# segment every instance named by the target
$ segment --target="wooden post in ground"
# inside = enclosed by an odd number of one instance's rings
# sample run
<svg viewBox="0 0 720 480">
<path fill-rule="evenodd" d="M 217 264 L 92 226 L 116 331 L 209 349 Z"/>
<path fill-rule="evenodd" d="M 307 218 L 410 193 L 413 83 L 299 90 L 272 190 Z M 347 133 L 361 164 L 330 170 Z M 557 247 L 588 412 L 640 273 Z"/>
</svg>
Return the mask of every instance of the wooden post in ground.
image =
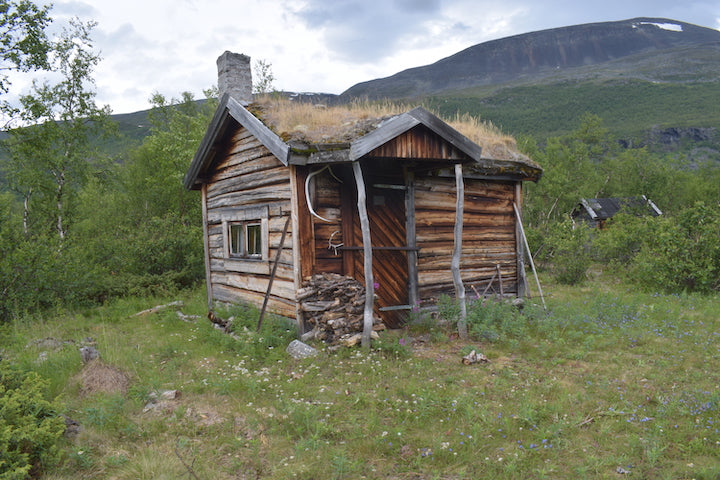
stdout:
<svg viewBox="0 0 720 480">
<path fill-rule="evenodd" d="M 207 183 L 203 183 L 201 189 L 201 196 L 202 216 L 204 255 L 207 301 L 208 311 L 211 311 L 213 307 L 213 290 L 211 276 L 210 247 L 209 248 L 208 226 L 207 197 Z"/>
<path fill-rule="evenodd" d="M 291 219 L 293 213 L 290 213 L 285 222 L 282 234 L 269 280 L 268 285 L 259 317 L 256 331 L 259 332 L 261 328 L 264 315 L 265 314 L 269 298 L 279 262 L 281 257 L 286 236 Z"/>
<path fill-rule="evenodd" d="M 366 297 L 363 321 L 363 330 L 361 344 L 364 349 L 370 349 L 373 322 L 374 298 L 374 281 L 372 269 L 372 249 L 369 220 L 367 212 L 366 199 L 366 192 L 361 167 L 358 161 L 354 161 L 352 165 L 357 188 L 357 203 L 362 235 L 364 263 L 364 270 Z"/>
<path fill-rule="evenodd" d="M 529 247 L 522 223 L 519 210 L 516 204 L 513 203 L 514 210 L 516 215 L 517 222 L 521 232 L 527 253 L 531 266 L 533 272 L 535 277 L 539 293 L 544 309 L 547 310 L 542 290 L 532 256 Z"/>
<path fill-rule="evenodd" d="M 409 249 L 407 252 L 408 264 L 408 295 L 409 303 L 413 310 L 419 306 L 418 283 L 418 258 L 416 230 L 415 201 L 415 182 L 414 173 L 404 167 L 404 179 L 406 188 L 405 193 L 406 229 L 406 243 Z"/>
<path fill-rule="evenodd" d="M 461 338 L 465 339 L 468 336 L 466 318 L 467 318 L 465 289 L 461 277 L 460 266 L 462 250 L 463 217 L 464 209 L 464 185 L 462 171 L 462 164 L 455 164 L 456 192 L 456 210 L 454 232 L 454 247 L 451 265 L 451 269 L 453 277 L 453 281 L 456 293 L 456 298 L 459 304 L 460 310 L 460 317 L 458 321 L 458 332 Z"/>
</svg>

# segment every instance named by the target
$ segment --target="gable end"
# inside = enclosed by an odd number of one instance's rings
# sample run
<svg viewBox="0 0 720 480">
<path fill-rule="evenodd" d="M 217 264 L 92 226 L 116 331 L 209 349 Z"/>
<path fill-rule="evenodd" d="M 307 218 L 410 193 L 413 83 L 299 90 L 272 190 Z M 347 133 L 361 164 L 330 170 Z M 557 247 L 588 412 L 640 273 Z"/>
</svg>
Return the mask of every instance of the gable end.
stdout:
<svg viewBox="0 0 720 480">
<path fill-rule="evenodd" d="M 289 148 L 278 136 L 228 94 L 224 94 L 196 153 L 184 179 L 184 184 L 187 189 L 198 189 L 203 182 L 203 175 L 211 165 L 214 159 L 217 148 L 217 143 L 221 140 L 227 129 L 231 119 L 233 119 L 248 130 L 255 137 L 284 165 L 288 166 Z"/>
</svg>

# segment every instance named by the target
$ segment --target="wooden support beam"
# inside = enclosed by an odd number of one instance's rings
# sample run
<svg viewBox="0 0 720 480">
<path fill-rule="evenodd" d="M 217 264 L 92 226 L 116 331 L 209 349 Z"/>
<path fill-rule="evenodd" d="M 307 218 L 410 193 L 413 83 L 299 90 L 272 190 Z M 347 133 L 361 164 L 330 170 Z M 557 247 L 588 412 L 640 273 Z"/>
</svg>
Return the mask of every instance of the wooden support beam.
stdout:
<svg viewBox="0 0 720 480">
<path fill-rule="evenodd" d="M 456 192 L 456 210 L 454 232 L 454 245 L 453 254 L 451 262 L 451 269 L 453 277 L 453 282 L 456 293 L 456 297 L 460 307 L 460 317 L 458 321 L 458 333 L 462 339 L 466 339 L 468 335 L 466 319 L 467 317 L 465 291 L 461 276 L 460 267 L 462 251 L 463 218 L 464 202 L 464 183 L 462 173 L 462 164 L 455 164 Z"/>
<path fill-rule="evenodd" d="M 208 310 L 212 310 L 213 306 L 213 293 L 211 277 L 210 252 L 208 232 L 208 222 L 207 199 L 207 183 L 203 183 L 201 186 L 201 197 L 202 219 L 203 228 L 204 250 L 204 257 L 206 281 L 206 287 L 208 306 Z"/>
<path fill-rule="evenodd" d="M 291 213 L 287 218 L 284 226 L 280 242 L 268 283 L 268 285 L 260 313 L 256 331 L 259 332 L 261 328 L 264 315 L 265 314 L 269 298 L 272 290 L 272 286 L 276 275 L 278 264 L 279 264 L 286 236 L 292 216 Z"/>
<path fill-rule="evenodd" d="M 544 309 L 547 310 L 542 290 L 537 272 L 535 268 L 534 262 L 532 258 L 525 234 L 519 210 L 516 204 L 513 204 L 514 209 L 519 227 L 520 229 L 527 253 L 534 275 L 536 279 L 538 289 Z"/>
<path fill-rule="evenodd" d="M 527 279 L 525 269 L 523 236 L 520 229 L 520 222 L 516 222 L 516 233 L 515 231 L 516 243 L 517 287 L 517 295 L 519 298 L 523 298 L 527 296 Z M 518 181 L 515 185 L 514 200 L 514 204 L 518 206 L 518 211 L 521 207 L 522 203 L 522 182 Z"/>
<path fill-rule="evenodd" d="M 291 228 L 292 236 L 291 240 L 293 259 L 293 279 L 294 287 L 296 292 L 301 288 L 303 276 L 303 261 L 312 266 L 313 258 L 308 258 L 304 256 L 301 247 L 301 231 L 308 235 L 309 229 L 306 224 L 305 229 L 301 229 L 300 212 L 302 204 L 303 208 L 305 203 L 301 203 L 298 188 L 298 180 L 305 176 L 299 177 L 298 167 L 294 165 L 290 167 L 290 180 L 292 196 L 291 199 L 291 215 L 292 221 Z M 296 298 L 296 319 L 299 337 L 304 333 L 304 316 L 299 302 Z M 312 271 L 311 267 L 308 271 Z"/>
<path fill-rule="evenodd" d="M 409 304 L 413 307 L 419 307 L 418 282 L 418 259 L 416 229 L 415 200 L 415 180 L 414 173 L 410 171 L 405 166 L 404 170 L 405 192 L 406 230 L 406 244 L 409 249 L 407 253 L 408 265 L 408 298 Z"/>
<path fill-rule="evenodd" d="M 357 188 L 357 203 L 362 235 L 364 260 L 364 271 L 366 295 L 363 322 L 363 330 L 361 344 L 364 349 L 370 349 L 371 336 L 373 324 L 374 296 L 374 281 L 372 269 L 372 252 L 371 235 L 366 203 L 366 192 L 361 167 L 358 161 L 354 161 L 352 165 Z"/>
</svg>

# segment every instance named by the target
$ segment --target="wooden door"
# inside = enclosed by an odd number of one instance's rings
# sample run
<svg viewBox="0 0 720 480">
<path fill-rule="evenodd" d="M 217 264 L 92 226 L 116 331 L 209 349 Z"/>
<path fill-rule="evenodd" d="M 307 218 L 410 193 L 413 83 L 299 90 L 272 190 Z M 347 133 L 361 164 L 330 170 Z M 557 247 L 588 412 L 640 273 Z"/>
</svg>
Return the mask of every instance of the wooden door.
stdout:
<svg viewBox="0 0 720 480">
<path fill-rule="evenodd" d="M 408 290 L 408 263 L 406 241 L 405 195 L 402 176 L 392 176 L 366 175 L 367 205 L 373 251 L 373 270 L 376 300 L 376 312 L 390 328 L 397 328 L 407 320 Z M 352 264 L 350 268 L 356 278 L 364 283 L 362 240 L 362 235 L 355 205 L 352 226 Z"/>
</svg>

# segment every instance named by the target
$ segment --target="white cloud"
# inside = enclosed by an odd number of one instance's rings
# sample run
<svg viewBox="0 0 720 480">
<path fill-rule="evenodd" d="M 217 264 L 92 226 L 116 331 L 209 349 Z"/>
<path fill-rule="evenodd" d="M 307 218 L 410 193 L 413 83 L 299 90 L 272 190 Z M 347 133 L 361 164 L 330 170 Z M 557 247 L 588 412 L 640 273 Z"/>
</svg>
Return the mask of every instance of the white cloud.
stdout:
<svg viewBox="0 0 720 480">
<path fill-rule="evenodd" d="M 264 59 L 272 64 L 276 87 L 288 90 L 339 93 L 359 82 L 391 75 L 405 69 L 429 64 L 481 42 L 527 32 L 587 22 L 617 20 L 641 16 L 671 18 L 701 25 L 712 18 L 720 28 L 720 7 L 700 1 L 685 2 L 681 5 L 675 0 L 614 0 L 593 4 L 563 0 L 350 0 L 76 0 L 55 2 L 51 15 L 60 20 L 76 15 L 83 20 L 98 21 L 93 37 L 103 59 L 96 71 L 97 101 L 120 113 L 149 108 L 148 98 L 156 91 L 168 97 L 177 97 L 186 90 L 201 98 L 203 90 L 216 84 L 216 58 L 225 50 L 248 54 L 255 59 Z M 28 87 L 27 80 L 17 80 L 9 97 Z"/>
</svg>

